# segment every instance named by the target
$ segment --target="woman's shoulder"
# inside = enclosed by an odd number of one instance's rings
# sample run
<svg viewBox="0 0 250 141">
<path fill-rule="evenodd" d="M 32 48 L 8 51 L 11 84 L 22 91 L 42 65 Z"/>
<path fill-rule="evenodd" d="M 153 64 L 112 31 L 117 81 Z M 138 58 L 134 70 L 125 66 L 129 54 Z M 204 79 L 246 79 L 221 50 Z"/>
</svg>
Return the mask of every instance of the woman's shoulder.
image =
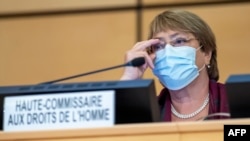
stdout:
<svg viewBox="0 0 250 141">
<path fill-rule="evenodd" d="M 220 99 L 221 101 L 221 99 L 226 101 L 227 100 L 226 87 L 224 83 L 218 82 L 214 80 L 210 80 L 209 85 L 209 91 L 211 96 L 212 94 L 212 97 L 216 99 Z"/>
<path fill-rule="evenodd" d="M 226 88 L 224 83 L 218 82 L 214 80 L 210 80 L 209 83 L 210 92 L 211 90 L 215 91 L 219 91 L 223 93 L 227 92 L 226 91 Z"/>
<path fill-rule="evenodd" d="M 165 102 L 167 97 L 168 97 L 169 93 L 168 89 L 167 88 L 163 88 L 160 92 L 160 94 L 158 96 L 158 101 L 160 105 L 164 105 Z"/>
<path fill-rule="evenodd" d="M 209 98 L 213 98 L 211 100 L 212 107 L 210 108 L 212 108 L 214 113 L 217 112 L 227 112 L 229 111 L 228 106 L 228 100 L 226 90 L 225 84 L 212 80 L 211 79 L 209 85 L 210 93 L 211 97 Z"/>
</svg>

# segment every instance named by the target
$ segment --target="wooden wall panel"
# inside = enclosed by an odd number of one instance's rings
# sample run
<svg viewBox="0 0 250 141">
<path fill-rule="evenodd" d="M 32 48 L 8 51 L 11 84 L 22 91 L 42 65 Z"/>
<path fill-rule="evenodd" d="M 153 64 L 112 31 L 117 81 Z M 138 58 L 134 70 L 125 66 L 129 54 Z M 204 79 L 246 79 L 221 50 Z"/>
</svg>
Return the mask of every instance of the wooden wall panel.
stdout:
<svg viewBox="0 0 250 141">
<path fill-rule="evenodd" d="M 250 73 L 250 67 L 249 63 L 250 57 L 250 49 L 249 45 L 250 35 L 250 15 L 249 17 L 250 11 L 250 3 L 246 3 L 244 4 L 231 4 L 215 6 L 203 6 L 185 7 L 181 7 L 181 9 L 188 10 L 195 13 L 204 19 L 210 25 L 214 32 L 217 39 L 218 53 L 218 60 L 220 75 L 220 82 L 224 83 L 229 75 L 233 74 Z M 167 8 L 163 9 L 144 10 L 143 14 L 143 39 L 147 39 L 149 23 L 152 19 L 157 14 L 167 9 Z M 145 77 L 153 77 L 151 71 L 148 71 Z M 158 92 L 161 88 L 161 85 L 157 85 Z"/>
<path fill-rule="evenodd" d="M 138 0 L 118 1 L 114 0 L 108 1 L 101 1 L 95 0 L 91 1 L 77 0 L 68 1 L 66 0 L 23 0 L 22 2 L 17 0 L 0 0 L 0 14 L 6 14 L 21 12 L 36 12 L 43 11 L 47 12 L 65 10 L 100 8 L 130 6 L 130 10 L 103 12 L 95 12 L 55 15 L 35 15 L 31 17 L 25 17 L 0 18 L 0 85 L 36 83 L 39 82 L 64 77 L 119 64 L 123 61 L 125 52 L 133 46 L 137 37 L 137 30 L 136 13 L 137 8 L 133 9 Z M 231 74 L 238 73 L 249 73 L 250 69 L 248 63 L 250 52 L 247 42 L 250 38 L 249 26 L 250 24 L 250 3 L 235 3 L 233 4 L 183 6 L 170 8 L 180 8 L 189 10 L 199 15 L 210 24 L 217 38 L 218 48 L 218 57 L 220 73 L 220 82 L 225 82 L 227 77 Z M 147 39 L 148 26 L 153 17 L 167 8 L 155 8 L 142 8 L 142 35 L 143 39 Z M 73 81 L 94 81 L 119 79 L 122 72 L 122 68 L 108 72 L 104 72 L 86 77 L 70 80 Z M 211 2 L 216 0 L 165 0 L 142 0 L 142 5 L 146 5 L 180 3 L 192 3 Z M 158 81 L 148 69 L 144 78 L 153 78 Z M 160 91 L 162 85 L 156 84 L 157 91 Z"/>
<path fill-rule="evenodd" d="M 109 12 L 81 14 L 73 14 L 57 16 L 47 16 L 29 17 L 6 19 L 0 19 L 0 85 L 32 84 L 78 74 L 115 65 L 123 64 L 125 51 L 134 44 L 136 37 L 136 32 L 135 11 L 125 11 L 123 12 Z M 122 69 L 105 72 L 71 80 L 72 81 L 83 81 L 116 80 L 120 78 Z"/>
<path fill-rule="evenodd" d="M 196 2 L 201 3 L 210 2 L 214 2 L 229 1 L 227 0 L 142 0 L 143 5 L 147 5 L 158 4 L 175 4 L 190 3 L 198 3 Z"/>
<path fill-rule="evenodd" d="M 98 8 L 115 7 L 134 6 L 136 5 L 137 1 L 138 0 L 20 0 L 0 0 L 0 14 L 11 13 L 35 12 L 52 11 L 68 10 L 81 9 L 89 9 Z"/>
</svg>

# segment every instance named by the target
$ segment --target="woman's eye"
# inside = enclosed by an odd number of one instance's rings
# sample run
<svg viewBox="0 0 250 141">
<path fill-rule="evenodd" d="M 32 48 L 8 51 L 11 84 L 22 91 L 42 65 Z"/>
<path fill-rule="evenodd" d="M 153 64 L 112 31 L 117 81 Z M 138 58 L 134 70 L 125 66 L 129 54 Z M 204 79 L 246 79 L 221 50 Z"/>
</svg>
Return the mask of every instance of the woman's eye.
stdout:
<svg viewBox="0 0 250 141">
<path fill-rule="evenodd" d="M 187 40 L 185 39 L 176 39 L 174 42 L 174 46 L 178 46 L 183 45 L 187 43 Z"/>
<path fill-rule="evenodd" d="M 164 49 L 165 45 L 161 44 L 157 44 L 159 45 L 154 45 L 153 49 L 154 47 L 154 51 L 158 51 L 159 50 Z"/>
</svg>

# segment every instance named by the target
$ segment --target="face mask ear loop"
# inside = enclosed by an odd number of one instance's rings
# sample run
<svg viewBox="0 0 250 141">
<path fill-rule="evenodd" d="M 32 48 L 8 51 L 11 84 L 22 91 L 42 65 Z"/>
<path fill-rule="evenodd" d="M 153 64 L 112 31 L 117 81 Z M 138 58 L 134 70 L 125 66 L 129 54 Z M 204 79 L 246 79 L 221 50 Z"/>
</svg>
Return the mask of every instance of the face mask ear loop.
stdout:
<svg viewBox="0 0 250 141">
<path fill-rule="evenodd" d="M 206 65 L 205 64 L 197 71 L 199 72 L 204 69 Z"/>
<path fill-rule="evenodd" d="M 205 64 L 197 71 L 199 72 L 204 69 L 206 65 Z M 197 51 L 204 46 L 202 46 L 202 45 L 195 50 Z"/>
<path fill-rule="evenodd" d="M 204 46 L 201 46 L 197 48 L 196 51 L 197 51 Z"/>
</svg>

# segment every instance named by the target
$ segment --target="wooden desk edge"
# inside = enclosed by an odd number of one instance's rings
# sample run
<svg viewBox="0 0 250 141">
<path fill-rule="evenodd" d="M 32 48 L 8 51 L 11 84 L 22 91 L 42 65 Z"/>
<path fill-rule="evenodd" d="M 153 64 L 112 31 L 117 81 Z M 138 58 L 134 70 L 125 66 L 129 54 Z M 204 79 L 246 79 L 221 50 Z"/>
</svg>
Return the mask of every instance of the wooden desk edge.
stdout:
<svg viewBox="0 0 250 141">
<path fill-rule="evenodd" d="M 131 124 L 117 125 L 113 127 L 105 128 L 80 129 L 64 130 L 39 131 L 19 132 L 6 132 L 0 131 L 0 141 L 5 140 L 3 141 L 22 139 L 40 139 L 63 138 L 68 138 L 77 137 L 81 138 L 88 137 L 122 136 L 130 135 L 161 134 L 166 134 L 195 132 L 200 132 L 219 131 L 223 131 L 224 125 L 229 124 L 239 124 L 250 125 L 250 117 L 245 119 L 240 119 L 218 120 L 205 121 L 187 122 L 170 122 L 172 123 L 166 122 L 155 123 L 135 124 Z"/>
</svg>

